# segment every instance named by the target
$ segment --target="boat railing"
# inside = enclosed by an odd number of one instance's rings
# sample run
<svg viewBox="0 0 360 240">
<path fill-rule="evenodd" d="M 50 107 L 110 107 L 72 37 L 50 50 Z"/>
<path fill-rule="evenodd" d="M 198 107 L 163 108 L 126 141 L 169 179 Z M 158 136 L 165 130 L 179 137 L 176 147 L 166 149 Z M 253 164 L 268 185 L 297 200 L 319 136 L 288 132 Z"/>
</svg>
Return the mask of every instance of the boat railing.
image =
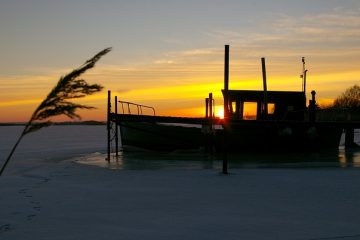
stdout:
<svg viewBox="0 0 360 240">
<path fill-rule="evenodd" d="M 121 105 L 122 114 L 136 115 L 143 115 L 145 109 L 149 109 L 153 114 L 154 117 L 155 115 L 155 108 L 153 107 L 140 104 L 124 101 L 118 101 Z M 136 114 L 132 113 L 131 110 L 132 109 L 136 109 Z"/>
</svg>

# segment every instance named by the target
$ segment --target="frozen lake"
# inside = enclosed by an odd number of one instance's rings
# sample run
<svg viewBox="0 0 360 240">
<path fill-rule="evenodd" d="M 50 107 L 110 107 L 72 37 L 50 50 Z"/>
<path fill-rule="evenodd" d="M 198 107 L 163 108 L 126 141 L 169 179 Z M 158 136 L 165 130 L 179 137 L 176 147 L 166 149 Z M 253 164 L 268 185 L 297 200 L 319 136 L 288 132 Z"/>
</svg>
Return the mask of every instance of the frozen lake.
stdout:
<svg viewBox="0 0 360 240">
<path fill-rule="evenodd" d="M 21 239 L 54 239 L 58 240 L 139 239 L 160 240 L 207 239 L 287 240 L 360 239 L 360 193 L 357 188 L 360 184 L 359 152 L 340 149 L 332 152 L 277 155 L 244 154 L 230 156 L 230 175 L 221 175 L 221 157 L 204 155 L 199 151 L 187 151 L 167 153 L 159 153 L 136 149 L 120 152 L 119 160 L 112 159 L 110 163 L 105 162 L 106 142 L 105 126 L 54 126 L 32 134 L 24 138 L 0 181 L 0 239 L 14 240 Z M 22 127 L 0 127 L 0 160 L 5 159 Z"/>
<path fill-rule="evenodd" d="M 22 162 L 24 167 L 32 164 L 30 159 L 44 160 L 49 162 L 62 160 L 71 158 L 78 163 L 87 164 L 114 169 L 221 169 L 221 155 L 208 155 L 199 150 L 178 151 L 170 152 L 156 152 L 128 147 L 124 151 L 121 149 L 118 160 L 113 156 L 110 162 L 105 161 L 106 155 L 106 126 L 81 126 L 54 126 L 46 128 L 25 137 L 19 146 L 14 156 L 13 162 Z M 308 153 L 282 154 L 263 154 L 255 153 L 233 154 L 229 155 L 229 168 L 285 168 L 308 167 L 360 167 L 360 150 L 345 150 L 342 138 L 339 148 L 334 150 Z M 22 129 L 22 126 L 0 127 L 0 163 L 2 163 L 11 149 Z M 358 128 L 355 133 L 355 142 L 360 143 L 360 131 Z"/>
</svg>

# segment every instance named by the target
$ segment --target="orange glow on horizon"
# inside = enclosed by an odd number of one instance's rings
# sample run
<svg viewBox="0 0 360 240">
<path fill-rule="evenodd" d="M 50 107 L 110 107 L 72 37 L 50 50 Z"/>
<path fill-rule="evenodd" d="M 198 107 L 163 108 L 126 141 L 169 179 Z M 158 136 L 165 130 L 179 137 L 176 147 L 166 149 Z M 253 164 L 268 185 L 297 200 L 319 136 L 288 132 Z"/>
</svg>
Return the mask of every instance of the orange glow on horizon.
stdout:
<svg viewBox="0 0 360 240">
<path fill-rule="evenodd" d="M 31 105 L 36 104 L 41 102 L 41 99 L 30 99 L 26 100 L 20 100 L 8 101 L 4 101 L 0 102 L 0 107 L 5 107 L 16 106 Z"/>
<path fill-rule="evenodd" d="M 321 98 L 317 100 L 318 105 L 321 107 L 325 107 L 330 106 L 334 103 L 334 99 L 326 98 Z"/>
<path fill-rule="evenodd" d="M 88 76 L 91 82 L 97 82 L 112 90 L 112 97 L 117 95 L 119 100 L 128 101 L 155 107 L 157 115 L 192 117 L 205 117 L 204 99 L 212 91 L 216 106 L 215 116 L 223 118 L 223 111 L 221 106 L 223 101 L 221 90 L 223 86 L 221 71 L 222 73 L 222 64 L 206 64 L 206 58 L 204 62 L 201 66 L 201 71 L 197 72 L 195 67 L 191 65 L 191 60 L 187 65 L 183 64 L 179 66 L 172 64 L 172 70 L 155 69 L 150 76 L 143 75 L 142 71 L 146 66 L 132 71 L 131 80 L 125 81 L 129 76 L 126 72 L 110 68 L 105 71 L 98 70 Z M 44 76 L 27 77 L 23 76 L 16 79 L 1 77 L 3 89 L 0 88 L 0 122 L 22 122 L 27 121 L 42 99 L 51 88 L 55 81 L 49 82 L 45 79 L 56 79 L 51 72 L 48 77 Z M 348 87 L 357 82 L 360 71 L 354 70 L 331 72 L 322 72 L 314 67 L 314 71 L 310 68 L 308 78 L 308 100 L 310 90 L 314 89 L 317 93 L 317 102 L 321 105 L 330 105 L 336 97 Z M 79 114 L 83 120 L 91 120 L 106 121 L 106 100 L 107 94 L 105 90 L 101 93 L 75 100 L 79 103 L 96 107 L 96 110 L 80 110 Z M 301 81 L 297 75 L 275 71 L 270 64 L 269 73 L 273 72 L 268 77 L 268 90 L 284 90 L 297 91 L 301 90 Z M 261 72 L 257 71 L 242 73 L 243 69 L 235 69 L 231 72 L 233 77 L 230 81 L 230 89 L 262 90 Z M 65 117 L 57 117 L 55 121 L 72 121 Z M 124 82 L 114 81 L 118 79 L 124 79 Z M 281 66 L 285 69 L 289 66 Z M 105 83 L 101 79 L 107 79 Z"/>
</svg>

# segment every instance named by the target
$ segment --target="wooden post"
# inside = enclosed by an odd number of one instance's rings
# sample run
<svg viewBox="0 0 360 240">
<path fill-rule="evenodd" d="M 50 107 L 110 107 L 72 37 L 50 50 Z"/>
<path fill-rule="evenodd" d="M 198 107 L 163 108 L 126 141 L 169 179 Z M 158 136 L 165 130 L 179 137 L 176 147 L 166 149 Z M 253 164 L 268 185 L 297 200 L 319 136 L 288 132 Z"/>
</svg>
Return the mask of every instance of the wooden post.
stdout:
<svg viewBox="0 0 360 240">
<path fill-rule="evenodd" d="M 305 57 L 302 57 L 303 68 L 303 72 L 301 76 L 302 78 L 302 90 L 304 94 L 304 106 L 306 109 L 306 101 L 307 103 L 306 96 L 306 79 L 307 71 L 309 70 L 306 70 L 305 65 Z"/>
<path fill-rule="evenodd" d="M 111 121 L 110 117 L 111 109 L 111 92 L 112 91 L 108 90 L 108 94 L 107 111 L 107 156 L 106 160 L 109 161 L 110 161 L 111 142 L 111 135 L 110 137 L 111 131 L 111 126 L 110 121 Z"/>
<path fill-rule="evenodd" d="M 229 113 L 228 112 L 228 106 L 229 102 L 228 98 L 229 82 L 229 45 L 225 45 L 225 51 L 224 68 L 224 120 L 226 121 L 228 118 Z"/>
<path fill-rule="evenodd" d="M 243 117 L 244 113 L 244 102 L 241 101 L 239 105 L 240 105 L 239 117 L 242 121 L 244 117 L 244 115 Z"/>
<path fill-rule="evenodd" d="M 209 93 L 208 102 L 209 100 L 209 114 L 208 123 L 209 127 L 208 142 L 208 150 L 211 155 L 213 152 L 213 113 L 213 97 L 212 93 Z"/>
<path fill-rule="evenodd" d="M 316 96 L 315 98 L 316 92 L 314 91 L 315 90 L 311 91 L 312 98 L 309 102 L 309 121 L 311 122 L 315 122 L 316 120 Z"/>
<path fill-rule="evenodd" d="M 213 116 L 213 97 L 212 93 L 209 93 L 209 116 L 212 120 Z"/>
<path fill-rule="evenodd" d="M 307 71 L 305 67 L 305 57 L 302 57 L 303 68 L 303 72 L 302 77 L 303 82 L 302 85 L 303 83 L 302 89 L 305 95 L 306 93 L 306 77 Z"/>
<path fill-rule="evenodd" d="M 227 127 L 225 124 L 223 127 L 223 156 L 222 173 L 224 174 L 228 174 L 228 157 L 227 134 Z"/>
<path fill-rule="evenodd" d="M 301 75 L 300 76 L 302 79 L 302 90 L 305 94 L 304 85 L 304 79 L 305 65 L 305 57 L 302 57 L 302 62 L 303 70 Z"/>
<path fill-rule="evenodd" d="M 354 138 L 355 140 L 355 131 L 354 133 L 355 127 L 353 126 L 349 126 L 351 125 L 346 124 L 345 129 L 345 148 L 347 148 L 360 147 L 355 143 Z M 351 121 L 351 114 L 349 111 L 347 114 L 347 121 Z"/>
<path fill-rule="evenodd" d="M 116 158 L 118 158 L 118 150 L 119 152 L 118 148 L 119 144 L 118 129 L 119 125 L 118 127 L 118 123 L 119 122 L 115 121 L 115 144 Z M 117 96 L 115 96 L 115 113 L 116 117 L 118 113 L 117 105 L 118 101 L 117 100 Z"/>
<path fill-rule="evenodd" d="M 228 171 L 228 162 L 227 143 L 227 130 L 229 118 L 229 111 L 228 113 L 229 107 L 228 108 L 229 100 L 228 96 L 229 84 L 229 45 L 225 45 L 225 49 L 224 70 L 224 109 L 223 138 L 223 160 L 222 173 L 227 175 Z"/>
<path fill-rule="evenodd" d="M 304 83 L 304 94 L 306 94 L 306 83 L 307 71 L 309 70 L 305 70 L 304 73 L 304 81 L 303 79 Z"/>
<path fill-rule="evenodd" d="M 267 118 L 268 110 L 267 90 L 267 84 L 266 73 L 265 58 L 261 58 L 262 67 L 263 85 L 264 96 L 263 103 L 263 119 L 265 119 Z"/>
<path fill-rule="evenodd" d="M 354 140 L 354 128 L 350 127 L 346 127 L 345 130 L 345 148 L 351 148 L 357 145 L 355 143 Z"/>
<path fill-rule="evenodd" d="M 209 108 L 208 110 L 209 106 L 209 98 L 206 98 L 205 101 L 205 109 L 206 113 L 205 111 L 205 117 L 208 118 L 209 116 Z"/>
</svg>

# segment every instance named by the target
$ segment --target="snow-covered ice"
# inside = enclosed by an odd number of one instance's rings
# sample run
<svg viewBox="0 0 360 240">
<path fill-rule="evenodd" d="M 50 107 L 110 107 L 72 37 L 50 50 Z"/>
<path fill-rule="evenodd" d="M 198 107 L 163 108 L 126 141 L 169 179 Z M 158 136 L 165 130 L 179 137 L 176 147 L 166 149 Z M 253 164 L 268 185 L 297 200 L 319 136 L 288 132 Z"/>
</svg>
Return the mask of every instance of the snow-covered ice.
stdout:
<svg viewBox="0 0 360 240">
<path fill-rule="evenodd" d="M 21 144 L 0 181 L 0 239 L 251 239 L 360 239 L 360 190 L 360 169 L 353 166 L 342 168 L 331 165 L 301 166 L 287 165 L 264 167 L 264 165 L 242 167 L 238 165 L 230 169 L 230 175 L 220 175 L 220 165 L 216 160 L 210 165 L 203 165 L 203 161 L 196 165 L 196 159 L 184 163 L 185 167 L 181 167 L 181 161 L 175 161 L 180 155 L 167 155 L 151 153 L 148 160 L 156 163 L 146 168 L 135 168 L 143 164 L 142 154 L 132 154 L 130 159 L 126 159 L 118 164 L 128 164 L 133 160 L 137 164 L 115 170 L 91 165 L 78 164 L 75 160 L 84 159 L 88 157 L 104 158 L 106 140 L 104 126 L 55 126 L 27 136 Z M 19 127 L 0 127 L 0 159 L 4 159 L 20 131 Z M 352 156 L 356 161 L 359 156 L 355 151 Z M 165 167 L 155 167 L 161 165 L 160 160 L 164 160 Z M 201 154 L 195 154 L 193 158 L 202 158 Z M 192 154 L 185 153 L 186 157 Z"/>
</svg>

